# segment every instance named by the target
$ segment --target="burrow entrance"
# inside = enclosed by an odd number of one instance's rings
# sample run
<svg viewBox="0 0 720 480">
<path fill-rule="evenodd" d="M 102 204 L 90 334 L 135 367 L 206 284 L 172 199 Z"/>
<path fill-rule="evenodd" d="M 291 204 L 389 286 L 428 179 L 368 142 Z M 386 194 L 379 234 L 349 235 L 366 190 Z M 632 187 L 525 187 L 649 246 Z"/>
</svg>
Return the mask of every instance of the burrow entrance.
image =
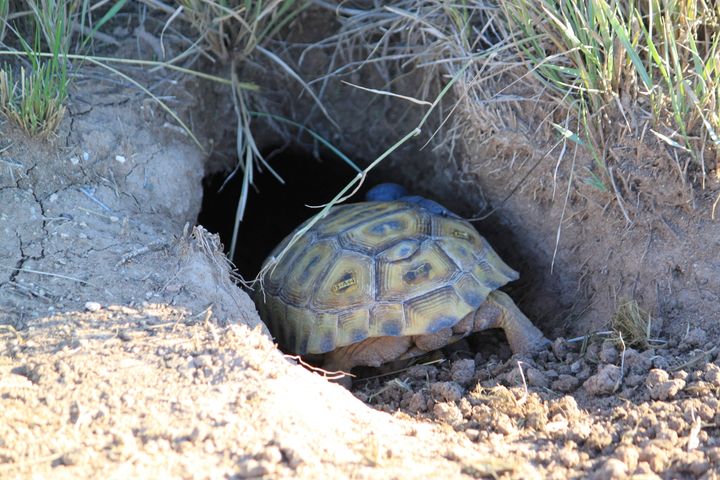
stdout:
<svg viewBox="0 0 720 480">
<path fill-rule="evenodd" d="M 276 245 L 306 219 L 316 213 L 318 209 L 310 207 L 326 204 L 356 175 L 355 169 L 339 160 L 316 157 L 299 148 L 289 148 L 284 150 L 270 149 L 264 152 L 273 169 L 284 180 L 283 184 L 267 170 L 256 174 L 255 181 L 248 197 L 246 210 L 238 232 L 238 246 L 232 260 L 243 279 L 251 280 L 256 277 L 264 260 Z M 228 181 L 228 172 L 215 173 L 206 177 L 203 182 L 204 192 L 202 207 L 198 222 L 210 231 L 219 235 L 229 255 L 236 211 L 242 188 L 243 172 L 239 171 Z M 357 198 L 362 198 L 362 190 Z"/>
<path fill-rule="evenodd" d="M 281 183 L 270 172 L 264 171 L 255 175 L 255 183 L 250 192 L 244 217 L 239 228 L 237 247 L 232 260 L 243 280 L 253 280 L 257 275 L 263 262 L 276 245 L 299 225 L 318 211 L 314 206 L 320 206 L 328 202 L 358 173 L 340 160 L 330 156 L 319 158 L 300 148 L 288 148 L 283 150 L 269 149 L 265 151 L 272 167 L 285 182 Z M 228 254 L 231 241 L 236 210 L 242 187 L 242 171 L 237 171 L 231 180 L 227 180 L 229 172 L 221 172 L 208 175 L 203 182 L 204 192 L 202 208 L 197 221 L 210 231 L 219 235 Z M 511 354 L 503 332 L 499 329 L 475 333 L 460 342 L 444 347 L 442 355 L 449 358 L 468 357 L 474 352 L 508 358 Z M 411 178 L 400 178 L 394 169 L 380 170 L 370 174 L 352 201 L 362 201 L 367 190 L 378 183 L 389 181 L 403 183 L 411 190 L 416 182 Z M 447 198 L 425 194 L 434 200 L 447 206 L 462 215 L 468 215 L 466 200 L 459 196 Z M 377 369 L 358 367 L 353 371 L 361 377 L 377 374 Z M 501 237 L 505 232 L 501 225 L 485 225 L 484 230 L 493 229 L 492 237 Z M 509 245 L 506 241 L 495 248 L 503 257 Z M 517 293 L 518 285 L 508 285 L 503 290 Z"/>
</svg>

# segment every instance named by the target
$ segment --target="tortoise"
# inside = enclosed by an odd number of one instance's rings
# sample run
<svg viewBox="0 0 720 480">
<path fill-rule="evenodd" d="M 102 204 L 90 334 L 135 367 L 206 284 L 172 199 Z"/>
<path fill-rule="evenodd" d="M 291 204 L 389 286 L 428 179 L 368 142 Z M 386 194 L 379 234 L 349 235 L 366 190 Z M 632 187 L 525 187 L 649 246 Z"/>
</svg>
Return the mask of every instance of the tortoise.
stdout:
<svg viewBox="0 0 720 480">
<path fill-rule="evenodd" d="M 254 294 L 259 313 L 283 349 L 300 355 L 325 354 L 323 368 L 348 372 L 355 366 L 377 366 L 393 360 L 410 358 L 442 347 L 476 331 L 502 327 L 514 354 L 535 351 L 549 342 L 518 308 L 509 296 L 498 289 L 519 276 L 496 253 L 472 225 L 434 201 L 418 196 L 408 196 L 404 187 L 396 184 L 379 184 L 367 193 L 365 202 L 336 206 L 299 238 L 264 276 L 263 289 Z M 266 259 L 262 271 L 278 256 L 305 222 L 281 242 Z"/>
</svg>

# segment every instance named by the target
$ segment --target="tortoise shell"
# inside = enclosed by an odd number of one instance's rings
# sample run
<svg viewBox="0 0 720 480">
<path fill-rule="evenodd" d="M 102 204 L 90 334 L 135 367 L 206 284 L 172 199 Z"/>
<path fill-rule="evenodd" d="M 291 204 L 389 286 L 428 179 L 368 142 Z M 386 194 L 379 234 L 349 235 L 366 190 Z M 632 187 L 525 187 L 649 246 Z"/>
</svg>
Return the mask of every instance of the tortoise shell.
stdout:
<svg viewBox="0 0 720 480">
<path fill-rule="evenodd" d="M 372 337 L 387 336 L 406 336 L 431 334 L 454 325 L 483 303 L 490 292 L 517 278 L 518 273 L 508 267 L 469 223 L 461 219 L 433 213 L 414 203 L 392 201 L 388 202 L 367 202 L 337 206 L 296 241 L 265 275 L 263 291 L 255 296 L 260 314 L 281 346 L 297 354 L 319 354 Z M 295 232 L 305 226 L 306 222 L 279 244 L 265 262 L 265 266 L 287 246 Z"/>
</svg>

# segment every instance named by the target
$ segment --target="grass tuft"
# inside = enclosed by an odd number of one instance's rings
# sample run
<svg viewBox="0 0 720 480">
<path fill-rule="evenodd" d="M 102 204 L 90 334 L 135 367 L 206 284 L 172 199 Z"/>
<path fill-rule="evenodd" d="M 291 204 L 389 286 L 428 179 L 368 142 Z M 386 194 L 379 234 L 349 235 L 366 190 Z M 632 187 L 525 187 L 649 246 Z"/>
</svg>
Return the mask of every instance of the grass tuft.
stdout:
<svg viewBox="0 0 720 480">
<path fill-rule="evenodd" d="M 209 50 L 221 59 L 228 60 L 234 55 L 245 57 L 251 53 L 264 41 L 274 36 L 309 4 L 301 0 L 263 0 L 259 1 L 241 0 L 179 0 L 184 17 L 197 31 Z"/>
<path fill-rule="evenodd" d="M 642 309 L 635 300 L 622 300 L 612 318 L 612 326 L 613 330 L 619 333 L 627 346 L 636 346 L 642 348 L 647 348 L 649 344 L 651 324 L 651 318 L 650 314 Z"/>
<path fill-rule="evenodd" d="M 67 55 L 71 33 L 69 18 L 74 7 L 66 2 L 57 3 L 43 0 L 39 3 L 32 0 L 28 0 L 27 5 L 29 9 L 26 20 L 30 25 L 32 40 L 28 41 L 18 28 L 22 28 L 21 22 L 10 26 L 24 54 L 24 62 L 19 62 L 19 67 L 7 63 L 0 67 L 0 112 L 31 135 L 48 135 L 56 130 L 64 116 L 69 82 Z M 46 47 L 51 52 L 48 57 L 40 54 Z M 2 19 L 3 25 L 7 25 L 7 13 Z"/>
<path fill-rule="evenodd" d="M 59 125 L 65 113 L 64 103 L 67 97 L 68 78 L 66 68 L 56 62 L 35 63 L 30 71 L 21 66 L 18 74 L 13 73 L 13 69 L 6 65 L 0 72 L 0 112 L 31 135 L 47 135 L 55 131 Z"/>
<path fill-rule="evenodd" d="M 618 134 L 618 127 L 610 128 L 613 124 L 628 124 L 627 118 L 643 117 L 645 109 L 649 112 L 652 132 L 669 146 L 688 153 L 693 161 L 705 172 L 704 147 L 708 144 L 720 150 L 718 106 L 718 96 L 720 92 L 718 56 L 720 7 L 706 0 L 688 2 L 651 0 L 647 2 L 599 0 L 576 2 L 568 0 L 544 0 L 536 2 L 514 0 L 502 3 L 509 31 L 516 31 L 515 41 L 519 51 L 531 63 L 532 70 L 545 85 L 560 94 L 560 98 L 583 119 L 583 137 L 596 152 L 604 152 L 610 132 Z"/>
</svg>

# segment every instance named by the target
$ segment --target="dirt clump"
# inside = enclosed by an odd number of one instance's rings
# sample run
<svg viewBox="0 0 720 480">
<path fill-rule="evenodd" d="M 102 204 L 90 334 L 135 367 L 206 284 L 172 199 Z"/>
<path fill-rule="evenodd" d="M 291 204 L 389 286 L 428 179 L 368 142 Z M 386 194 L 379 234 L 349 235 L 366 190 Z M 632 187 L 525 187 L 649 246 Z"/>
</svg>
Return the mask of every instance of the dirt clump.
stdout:
<svg viewBox="0 0 720 480">
<path fill-rule="evenodd" d="M 416 418 L 445 423 L 477 444 L 503 445 L 531 462 L 543 478 L 623 478 L 644 475 L 666 478 L 717 478 L 718 419 L 720 415 L 718 392 L 707 379 L 716 380 L 720 359 L 711 351 L 710 362 L 698 361 L 697 352 L 689 351 L 682 345 L 640 351 L 629 349 L 611 352 L 608 341 L 597 340 L 582 351 L 581 343 L 558 339 L 548 351 L 524 358 L 491 355 L 481 364 L 467 358 L 426 365 L 415 365 L 391 379 L 383 378 L 356 381 L 355 395 L 381 411 L 405 411 Z M 455 382 L 451 378 L 459 372 L 474 371 L 472 381 Z M 667 364 L 668 371 L 654 368 L 654 364 Z M 488 345 L 484 350 L 492 352 L 494 346 Z"/>
</svg>

